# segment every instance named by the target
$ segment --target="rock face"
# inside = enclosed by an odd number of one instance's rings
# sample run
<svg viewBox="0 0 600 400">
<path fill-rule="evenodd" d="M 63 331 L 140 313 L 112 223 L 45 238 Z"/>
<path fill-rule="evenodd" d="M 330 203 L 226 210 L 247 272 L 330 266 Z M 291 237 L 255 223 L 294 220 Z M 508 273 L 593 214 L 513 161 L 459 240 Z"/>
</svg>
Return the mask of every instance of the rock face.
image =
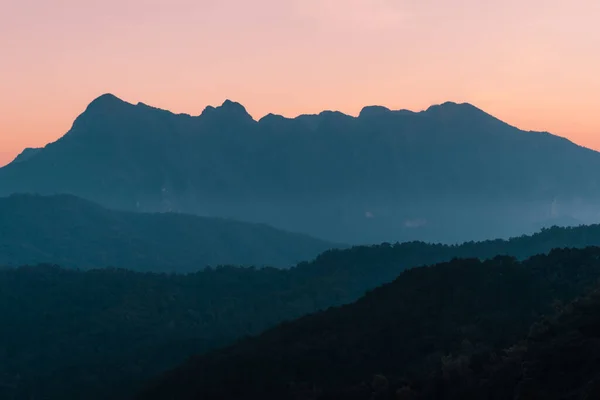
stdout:
<svg viewBox="0 0 600 400">
<path fill-rule="evenodd" d="M 598 221 L 600 154 L 547 133 L 521 131 L 468 104 L 444 103 L 421 112 L 393 111 L 380 106 L 365 107 L 357 118 L 331 111 L 289 119 L 271 114 L 256 122 L 241 104 L 228 100 L 218 107 L 208 107 L 198 116 L 178 115 L 140 103 L 135 106 L 108 94 L 94 100 L 63 138 L 0 169 L 0 196 L 19 192 L 49 194 L 73 194 L 112 208 L 141 211 L 176 211 L 259 222 L 339 242 L 366 243 L 414 239 L 451 242 L 517 235 L 537 229 L 548 220 L 576 220 L 586 223 Z"/>
</svg>

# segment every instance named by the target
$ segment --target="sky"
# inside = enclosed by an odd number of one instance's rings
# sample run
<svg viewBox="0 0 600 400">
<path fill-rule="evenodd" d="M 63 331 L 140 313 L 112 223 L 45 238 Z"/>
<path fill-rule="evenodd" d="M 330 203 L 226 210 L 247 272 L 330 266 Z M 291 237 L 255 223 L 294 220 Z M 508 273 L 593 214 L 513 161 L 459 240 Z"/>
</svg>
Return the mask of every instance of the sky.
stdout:
<svg viewBox="0 0 600 400">
<path fill-rule="evenodd" d="M 75 119 L 95 97 L 107 92 L 133 103 L 141 102 L 173 111 L 197 115 L 208 105 L 220 105 L 226 98 L 242 103 L 257 120 L 269 112 L 289 116 L 335 109 L 355 116 L 364 105 L 383 105 L 393 109 L 421 110 L 446 101 L 468 102 L 521 129 L 548 131 L 568 138 L 581 145 L 600 150 L 600 23 L 600 0 L 588 0 L 210 0 L 0 0 L 0 165 L 6 164 L 25 147 L 40 147 L 66 133 Z"/>
</svg>

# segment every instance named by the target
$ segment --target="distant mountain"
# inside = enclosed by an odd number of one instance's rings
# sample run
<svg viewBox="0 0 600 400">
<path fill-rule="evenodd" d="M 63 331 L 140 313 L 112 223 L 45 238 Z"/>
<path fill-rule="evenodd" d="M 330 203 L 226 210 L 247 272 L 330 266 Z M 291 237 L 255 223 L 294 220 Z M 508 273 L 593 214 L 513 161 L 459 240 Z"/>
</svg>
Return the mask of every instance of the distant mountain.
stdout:
<svg viewBox="0 0 600 400">
<path fill-rule="evenodd" d="M 135 106 L 108 94 L 95 99 L 76 120 L 67 135 L 39 150 L 27 153 L 0 171 L 0 196 L 21 192 L 47 194 L 71 193 L 111 208 L 142 211 L 175 211 L 265 223 L 279 228 L 339 242 L 360 244 L 412 240 L 454 242 L 511 236 L 534 231 L 546 220 L 554 218 L 575 218 L 585 223 L 600 222 L 600 154 L 548 133 L 521 131 L 468 104 L 444 103 L 420 112 L 394 111 L 381 107 L 365 107 L 357 118 L 331 111 L 291 119 L 270 114 L 256 122 L 240 104 L 228 100 L 218 107 L 208 107 L 198 116 L 178 115 L 140 103 Z"/>
<path fill-rule="evenodd" d="M 600 243 L 600 225 L 565 229 L 555 227 L 531 236 L 454 246 L 419 243 L 388 244 L 327 251 L 310 262 L 303 262 L 291 269 L 231 267 L 211 268 L 188 274 L 137 273 L 125 270 L 103 269 L 87 271 L 68 270 L 46 265 L 0 270 L 0 360 L 0 398 L 30 399 L 43 396 L 45 400 L 83 399 L 89 400 L 127 399 L 149 378 L 181 363 L 194 354 L 201 354 L 249 335 L 256 335 L 284 321 L 353 302 L 378 286 L 392 281 L 408 268 L 450 261 L 456 257 L 489 259 L 498 254 L 509 254 L 521 259 L 559 247 L 582 247 Z M 411 304 L 417 314 L 427 315 L 428 310 L 418 304 L 434 299 L 445 286 L 438 286 L 442 280 L 462 304 L 469 302 L 475 307 L 482 299 L 461 290 L 489 278 L 482 291 L 492 288 L 501 275 L 485 272 L 485 268 L 493 264 L 470 261 L 467 268 L 461 268 L 462 262 L 452 262 L 452 268 L 423 269 L 437 271 L 429 275 L 422 270 L 403 284 L 410 287 L 406 304 Z M 552 259 L 564 266 L 564 271 L 551 267 L 546 273 L 550 281 L 580 279 L 579 284 L 591 284 L 597 277 L 575 266 L 586 263 L 573 256 Z M 481 324 L 496 335 L 520 329 L 535 316 L 526 308 L 514 306 L 514 312 L 525 319 L 499 328 L 483 317 Z M 515 302 L 545 301 L 547 286 L 523 294 L 519 281 L 509 279 L 502 287 L 510 286 Z M 2 390 L 3 375 L 20 381 L 8 394 Z M 449 308 L 455 303 L 450 294 L 442 294 Z M 483 275 L 474 281 L 469 280 L 478 267 Z M 491 302 L 497 293 L 492 290 L 483 297 Z M 560 297 L 566 293 L 559 286 L 554 294 Z M 350 330 L 360 328 L 351 324 L 345 326 Z M 598 260 L 592 259 L 589 265 L 594 266 Z M 527 261 L 526 266 L 538 265 Z"/>
<path fill-rule="evenodd" d="M 234 399 L 241 398 L 269 400 L 300 399 L 326 400 L 415 399 L 463 399 L 440 385 L 457 374 L 474 387 L 486 381 L 472 383 L 467 372 L 482 371 L 482 367 L 493 355 L 527 337 L 531 325 L 544 314 L 552 315 L 557 302 L 569 302 L 586 291 L 600 276 L 600 247 L 581 250 L 556 250 L 547 255 L 533 257 L 521 263 L 510 257 L 498 257 L 484 262 L 474 259 L 455 259 L 450 262 L 405 271 L 394 281 L 370 292 L 353 304 L 327 310 L 284 323 L 256 337 L 244 339 L 229 347 L 195 357 L 155 381 L 138 398 L 142 400 Z M 583 381 L 576 371 L 586 370 L 588 380 L 592 371 L 598 375 L 600 368 L 593 357 L 584 357 L 588 364 L 580 365 L 577 358 L 567 355 L 573 345 L 579 346 L 579 339 L 564 343 L 572 336 L 562 335 L 564 339 L 555 341 L 564 352 L 559 355 L 545 349 L 546 367 L 534 364 L 516 364 L 519 371 L 530 370 L 534 382 L 519 382 L 519 387 L 530 383 L 530 389 L 546 380 L 544 374 L 550 370 L 559 381 L 570 368 L 575 370 L 569 374 Z M 598 318 L 585 318 L 590 312 L 582 308 L 580 329 L 594 333 L 597 342 Z M 537 396 L 545 392 L 529 390 L 524 399 L 560 397 Z M 509 399 L 513 396 L 495 397 L 491 395 L 471 398 Z M 566 364 L 559 366 L 551 357 L 563 360 Z M 552 387 L 557 389 L 570 383 L 563 382 Z M 551 328 L 546 335 L 556 335 Z M 596 343 L 594 355 L 599 355 Z"/>
<path fill-rule="evenodd" d="M 118 267 L 141 271 L 174 272 L 182 273 L 196 271 L 210 265 L 232 265 L 290 267 L 301 261 L 313 258 L 336 245 L 299 234 L 288 233 L 263 225 L 173 213 L 149 214 L 108 210 L 90 202 L 70 195 L 45 196 L 29 195 L 13 195 L 7 198 L 0 198 L 0 264 L 14 266 L 42 263 L 55 263 L 67 267 L 75 267 L 84 269 L 108 267 Z"/>
</svg>

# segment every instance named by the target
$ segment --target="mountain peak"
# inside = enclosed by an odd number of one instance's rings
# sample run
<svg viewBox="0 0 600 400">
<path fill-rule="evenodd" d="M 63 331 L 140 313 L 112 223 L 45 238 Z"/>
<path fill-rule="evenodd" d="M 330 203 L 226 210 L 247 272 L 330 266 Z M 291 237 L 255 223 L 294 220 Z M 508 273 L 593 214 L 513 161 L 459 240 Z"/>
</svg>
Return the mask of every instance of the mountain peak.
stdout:
<svg viewBox="0 0 600 400">
<path fill-rule="evenodd" d="M 451 101 L 447 101 L 440 104 L 430 106 L 425 112 L 434 112 L 438 111 L 447 112 L 456 112 L 460 111 L 467 112 L 471 112 L 475 111 L 480 112 L 484 112 L 470 103 L 458 103 Z"/>
<path fill-rule="evenodd" d="M 350 116 L 339 111 L 335 110 L 324 110 L 318 114 L 318 116 L 322 116 L 329 117 L 333 116 L 338 117 L 350 117 Z"/>
<path fill-rule="evenodd" d="M 215 107 L 211 106 L 207 106 L 204 110 L 201 115 L 203 116 L 208 115 L 217 115 L 222 116 L 226 118 L 233 118 L 249 120 L 253 120 L 252 116 L 248 113 L 245 107 L 241 104 L 232 100 L 226 99 L 221 106 Z"/>
<path fill-rule="evenodd" d="M 226 108 L 236 108 L 241 109 L 245 111 L 245 107 L 238 102 L 230 100 L 231 99 L 227 99 L 222 103 L 221 107 Z"/>
<path fill-rule="evenodd" d="M 118 104 L 125 103 L 125 102 L 113 94 L 111 93 L 106 93 L 99 96 L 90 103 L 90 105 L 94 105 L 113 104 Z"/>
<path fill-rule="evenodd" d="M 239 115 L 245 115 L 249 116 L 249 115 L 245 107 L 241 104 L 237 102 L 228 99 L 223 102 L 223 104 L 217 109 L 221 109 L 221 110 L 229 113 L 233 113 Z"/>
<path fill-rule="evenodd" d="M 122 100 L 116 96 L 110 93 L 105 93 L 92 101 L 87 107 L 86 111 L 94 110 L 98 110 L 113 111 L 116 107 L 120 107 L 124 105 L 128 105 L 130 104 Z"/>
<path fill-rule="evenodd" d="M 272 113 L 268 113 L 268 114 L 262 117 L 259 121 L 259 123 L 265 123 L 285 121 L 289 119 L 281 115 Z"/>
<path fill-rule="evenodd" d="M 363 107 L 359 114 L 359 117 L 377 117 L 391 112 L 392 111 L 388 108 L 383 106 L 372 105 L 374 106 L 367 106 Z"/>
</svg>

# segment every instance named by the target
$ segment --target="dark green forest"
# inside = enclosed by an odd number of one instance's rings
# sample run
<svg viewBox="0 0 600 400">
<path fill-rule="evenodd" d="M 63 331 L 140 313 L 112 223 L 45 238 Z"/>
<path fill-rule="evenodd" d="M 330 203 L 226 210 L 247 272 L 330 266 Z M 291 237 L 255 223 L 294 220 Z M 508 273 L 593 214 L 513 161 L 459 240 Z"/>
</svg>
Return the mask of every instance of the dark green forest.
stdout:
<svg viewBox="0 0 600 400">
<path fill-rule="evenodd" d="M 511 399 L 516 392 L 520 399 L 578 399 L 598 397 L 576 396 L 571 390 L 598 393 L 598 345 L 600 320 L 598 295 L 564 306 L 595 287 L 600 277 L 600 248 L 554 250 L 548 255 L 538 255 L 520 263 L 513 257 L 499 256 L 483 262 L 476 259 L 455 259 L 446 263 L 407 270 L 395 280 L 368 293 L 355 303 L 323 311 L 281 324 L 257 337 L 243 340 L 232 346 L 195 357 L 148 386 L 138 399 L 365 399 L 445 399 L 482 398 Z M 552 315 L 562 309 L 566 310 L 552 320 Z M 502 372 L 490 372 L 494 367 Z M 586 355 L 586 348 L 594 351 Z"/>
<path fill-rule="evenodd" d="M 361 247 L 327 251 L 311 262 L 304 262 L 289 270 L 224 266 L 206 269 L 185 275 L 171 274 L 139 273 L 121 269 L 75 270 L 48 265 L 0 269 L 0 317 L 4 323 L 0 335 L 0 377 L 8 383 L 4 388 L 24 399 L 43 395 L 48 399 L 79 398 L 126 398 L 140 388 L 146 380 L 185 361 L 187 357 L 231 344 L 237 339 L 257 334 L 282 322 L 334 306 L 351 303 L 378 286 L 391 281 L 408 268 L 448 261 L 456 257 L 489 259 L 498 254 L 509 254 L 521 259 L 559 247 L 581 247 L 600 242 L 600 226 L 547 229 L 533 236 L 477 243 L 467 243 L 460 246 L 430 245 L 418 242 Z M 460 280 L 464 272 L 449 268 L 448 273 Z M 432 288 L 433 297 L 440 288 Z"/>
<path fill-rule="evenodd" d="M 500 351 L 474 351 L 470 349 L 464 349 L 444 359 L 443 369 L 439 370 L 425 383 L 419 397 L 423 399 L 472 400 L 485 399 L 496 400 L 511 399 L 520 400 L 537 399 L 560 400 L 566 399 L 591 400 L 600 398 L 600 286 L 567 304 L 556 304 L 556 312 L 552 315 L 542 318 L 531 326 L 527 337 Z M 413 397 L 418 393 L 412 390 Z"/>
</svg>

